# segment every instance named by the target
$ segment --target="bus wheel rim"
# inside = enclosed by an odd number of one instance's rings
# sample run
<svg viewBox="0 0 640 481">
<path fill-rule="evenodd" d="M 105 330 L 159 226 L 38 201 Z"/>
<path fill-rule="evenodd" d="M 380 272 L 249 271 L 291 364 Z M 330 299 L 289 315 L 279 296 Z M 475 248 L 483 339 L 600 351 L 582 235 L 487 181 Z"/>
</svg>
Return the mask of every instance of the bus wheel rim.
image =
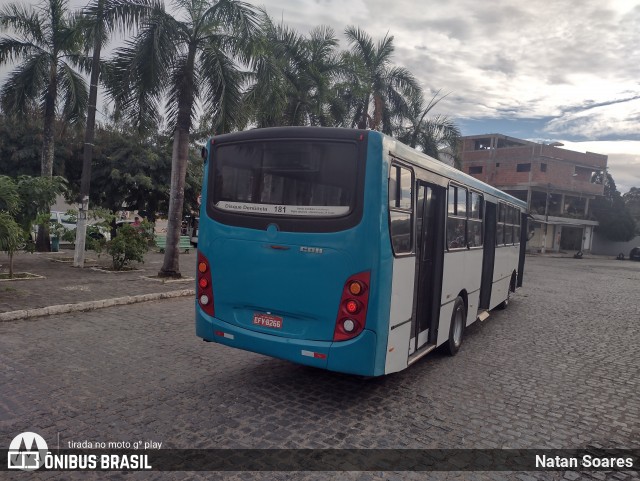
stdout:
<svg viewBox="0 0 640 481">
<path fill-rule="evenodd" d="M 455 320 L 453 340 L 455 345 L 458 346 L 461 344 L 462 330 L 463 320 L 462 309 L 458 308 L 456 311 Z"/>
</svg>

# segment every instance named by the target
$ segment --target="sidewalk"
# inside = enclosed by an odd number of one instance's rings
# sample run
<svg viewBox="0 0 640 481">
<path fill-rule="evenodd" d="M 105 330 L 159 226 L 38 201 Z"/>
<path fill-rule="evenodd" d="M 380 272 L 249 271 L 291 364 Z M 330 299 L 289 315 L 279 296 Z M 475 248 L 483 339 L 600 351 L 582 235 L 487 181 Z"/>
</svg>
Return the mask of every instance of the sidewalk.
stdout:
<svg viewBox="0 0 640 481">
<path fill-rule="evenodd" d="M 28 272 L 43 277 L 23 280 L 0 281 L 0 321 L 9 321 L 79 310 L 86 310 L 171 297 L 188 296 L 195 296 L 194 290 L 196 261 L 196 250 L 192 249 L 188 254 L 180 252 L 180 269 L 183 279 L 177 281 L 171 280 L 164 281 L 149 278 L 156 276 L 162 265 L 164 255 L 152 250 L 146 254 L 144 263 L 132 263 L 137 270 L 118 272 L 102 270 L 97 267 L 110 267 L 111 257 L 104 253 L 99 258 L 93 251 L 87 251 L 85 268 L 73 268 L 73 250 L 62 248 L 58 253 L 19 253 L 14 256 L 14 273 Z M 8 273 L 9 256 L 1 252 L 0 259 L 3 273 Z"/>
</svg>

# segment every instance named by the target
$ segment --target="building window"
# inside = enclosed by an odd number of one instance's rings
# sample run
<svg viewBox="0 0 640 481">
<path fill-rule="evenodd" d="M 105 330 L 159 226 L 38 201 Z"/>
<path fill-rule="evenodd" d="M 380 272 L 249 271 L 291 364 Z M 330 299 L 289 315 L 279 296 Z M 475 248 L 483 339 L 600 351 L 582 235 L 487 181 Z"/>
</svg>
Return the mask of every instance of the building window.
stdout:
<svg viewBox="0 0 640 481">
<path fill-rule="evenodd" d="M 500 163 L 498 161 L 496 164 L 496 167 L 500 167 Z"/>
<path fill-rule="evenodd" d="M 547 172 L 547 164 L 545 163 L 541 163 L 540 166 L 540 171 L 543 172 Z"/>
<path fill-rule="evenodd" d="M 486 150 L 490 149 L 491 142 L 491 138 L 481 138 L 483 139 L 479 139 L 475 140 L 474 146 L 474 150 Z"/>
<path fill-rule="evenodd" d="M 483 168 L 482 166 L 473 166 L 469 167 L 469 174 L 482 174 Z"/>
<path fill-rule="evenodd" d="M 525 163 L 523 164 L 517 164 L 517 172 L 530 172 L 531 168 L 531 164 L 529 163 Z"/>
</svg>

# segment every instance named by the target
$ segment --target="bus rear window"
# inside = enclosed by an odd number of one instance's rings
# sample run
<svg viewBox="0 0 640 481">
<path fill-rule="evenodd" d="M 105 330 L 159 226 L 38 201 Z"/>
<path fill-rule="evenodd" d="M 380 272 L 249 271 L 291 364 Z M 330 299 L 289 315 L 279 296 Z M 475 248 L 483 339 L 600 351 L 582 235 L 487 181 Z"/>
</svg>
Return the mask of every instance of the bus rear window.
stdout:
<svg viewBox="0 0 640 481">
<path fill-rule="evenodd" d="M 354 205 L 356 188 L 357 156 L 356 144 L 350 142 L 322 141 L 268 140 L 219 145 L 214 152 L 214 186 L 211 203 L 219 210 L 236 213 L 276 216 L 320 217 L 340 217 L 350 213 Z"/>
</svg>

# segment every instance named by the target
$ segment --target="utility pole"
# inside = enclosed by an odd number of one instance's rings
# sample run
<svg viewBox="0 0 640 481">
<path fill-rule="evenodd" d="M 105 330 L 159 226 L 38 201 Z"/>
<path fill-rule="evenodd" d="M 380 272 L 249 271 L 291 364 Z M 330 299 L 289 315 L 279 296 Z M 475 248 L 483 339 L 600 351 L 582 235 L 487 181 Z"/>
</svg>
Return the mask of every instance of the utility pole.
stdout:
<svg viewBox="0 0 640 481">
<path fill-rule="evenodd" d="M 548 216 L 549 218 L 548 211 L 549 206 L 550 186 L 550 182 L 549 184 L 548 182 L 546 191 L 545 214 L 545 221 L 543 237 L 543 245 L 541 251 L 542 255 L 546 253 L 546 247 L 548 228 Z"/>
</svg>

